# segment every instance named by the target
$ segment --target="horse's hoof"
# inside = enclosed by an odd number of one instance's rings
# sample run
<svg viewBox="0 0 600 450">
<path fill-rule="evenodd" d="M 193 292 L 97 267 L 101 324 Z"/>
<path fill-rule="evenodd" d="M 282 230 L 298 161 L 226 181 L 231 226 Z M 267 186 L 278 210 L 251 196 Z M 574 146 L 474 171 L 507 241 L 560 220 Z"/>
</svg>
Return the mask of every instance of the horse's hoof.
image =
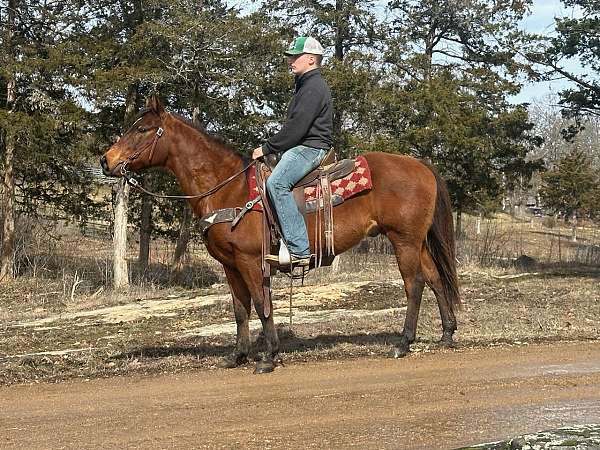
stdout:
<svg viewBox="0 0 600 450">
<path fill-rule="evenodd" d="M 451 337 L 450 339 L 442 338 L 438 343 L 438 345 L 442 348 L 454 348 L 455 346 L 453 339 Z"/>
<path fill-rule="evenodd" d="M 261 374 L 273 372 L 275 368 L 275 364 L 273 360 L 265 360 L 263 359 L 257 363 L 254 372 L 254 374 Z"/>
<path fill-rule="evenodd" d="M 217 365 L 218 368 L 225 368 L 223 369 L 235 368 L 245 364 L 248 362 L 247 355 L 242 355 L 232 354 L 226 356 L 219 361 Z"/>
<path fill-rule="evenodd" d="M 409 349 L 407 348 L 395 347 L 391 354 L 392 357 L 397 359 L 405 357 L 409 353 Z"/>
<path fill-rule="evenodd" d="M 447 332 L 444 332 L 439 342 L 438 343 L 439 346 L 443 348 L 453 348 L 454 346 L 454 342 L 453 337 L 451 332 L 445 333 Z"/>
</svg>

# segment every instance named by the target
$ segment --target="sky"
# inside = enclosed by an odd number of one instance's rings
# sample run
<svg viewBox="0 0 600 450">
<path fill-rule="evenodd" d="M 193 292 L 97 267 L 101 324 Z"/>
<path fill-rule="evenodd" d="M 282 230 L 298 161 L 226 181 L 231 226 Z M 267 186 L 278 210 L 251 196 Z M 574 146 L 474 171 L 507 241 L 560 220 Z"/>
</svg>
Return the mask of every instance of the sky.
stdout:
<svg viewBox="0 0 600 450">
<path fill-rule="evenodd" d="M 532 9 L 532 14 L 525 19 L 521 25 L 522 29 L 539 34 L 550 35 L 554 35 L 554 17 L 568 17 L 577 16 L 577 12 L 571 8 L 567 8 L 558 0 L 535 0 Z M 520 94 L 512 98 L 513 103 L 533 102 L 538 101 L 545 103 L 549 101 L 548 97 L 556 94 L 560 91 L 573 85 L 567 81 L 563 79 L 547 82 L 543 82 L 529 83 L 525 84 Z M 583 69 L 577 60 L 566 61 L 565 68 L 576 73 L 581 73 Z"/>
</svg>

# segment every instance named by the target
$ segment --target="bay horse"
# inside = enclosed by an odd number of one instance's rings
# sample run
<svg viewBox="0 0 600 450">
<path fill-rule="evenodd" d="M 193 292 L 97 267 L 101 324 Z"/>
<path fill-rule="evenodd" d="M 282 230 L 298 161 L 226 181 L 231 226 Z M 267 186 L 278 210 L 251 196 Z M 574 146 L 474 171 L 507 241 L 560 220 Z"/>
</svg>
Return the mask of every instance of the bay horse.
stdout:
<svg viewBox="0 0 600 450">
<path fill-rule="evenodd" d="M 460 304 L 455 255 L 454 229 L 449 195 L 445 184 L 434 168 L 409 156 L 376 152 L 364 154 L 371 171 L 372 189 L 349 199 L 334 208 L 335 248 L 338 254 L 351 248 L 367 236 L 386 235 L 393 246 L 407 297 L 407 309 L 403 328 L 392 352 L 393 357 L 405 357 L 415 339 L 420 304 L 425 283 L 434 291 L 441 317 L 443 332 L 440 345 L 453 346 L 453 334 L 457 327 L 454 311 Z M 249 195 L 246 177 L 234 175 L 243 172 L 245 160 L 219 140 L 198 129 L 185 119 L 167 111 L 156 96 L 152 96 L 136 121 L 100 159 L 104 174 L 122 177 L 123 167 L 134 171 L 153 166 L 159 166 L 171 171 L 177 178 L 184 193 L 191 196 L 210 191 L 229 177 L 233 179 L 215 192 L 202 198 L 191 199 L 190 204 L 195 214 L 201 216 L 218 209 L 244 206 Z M 265 373 L 274 370 L 279 357 L 280 345 L 272 314 L 265 315 L 261 262 L 262 254 L 262 212 L 248 212 L 232 231 L 230 223 L 216 224 L 208 229 L 206 243 L 208 253 L 222 264 L 232 296 L 237 328 L 235 351 L 222 360 L 220 367 L 234 367 L 247 363 L 250 346 L 249 321 L 252 299 L 263 328 L 267 349 L 257 362 L 255 373 Z M 314 220 L 307 220 L 313 254 Z"/>
</svg>

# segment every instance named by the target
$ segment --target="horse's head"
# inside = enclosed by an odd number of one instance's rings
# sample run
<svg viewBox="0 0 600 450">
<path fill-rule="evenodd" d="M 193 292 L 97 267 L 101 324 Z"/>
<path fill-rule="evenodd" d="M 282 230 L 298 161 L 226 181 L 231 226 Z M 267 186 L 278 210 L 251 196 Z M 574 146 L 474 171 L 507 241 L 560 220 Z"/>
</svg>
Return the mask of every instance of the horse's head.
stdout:
<svg viewBox="0 0 600 450">
<path fill-rule="evenodd" d="M 115 144 L 111 146 L 108 150 L 100 159 L 101 166 L 105 175 L 117 177 L 122 175 L 124 171 L 128 169 L 134 171 L 162 163 L 166 157 L 166 151 L 161 143 L 161 137 L 164 132 L 164 120 L 167 114 L 163 106 L 156 96 L 151 96 L 146 107 L 131 126 Z"/>
</svg>

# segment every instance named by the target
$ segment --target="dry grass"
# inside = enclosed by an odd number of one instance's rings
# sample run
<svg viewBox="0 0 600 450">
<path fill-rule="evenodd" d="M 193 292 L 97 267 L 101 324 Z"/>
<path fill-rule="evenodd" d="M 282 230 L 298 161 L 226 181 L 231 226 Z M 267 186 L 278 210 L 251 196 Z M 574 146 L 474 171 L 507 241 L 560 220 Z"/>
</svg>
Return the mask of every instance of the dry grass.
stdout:
<svg viewBox="0 0 600 450">
<path fill-rule="evenodd" d="M 189 273 L 180 284 L 169 282 L 168 264 L 173 250 L 172 244 L 157 241 L 153 245 L 150 272 L 141 274 L 132 269 L 133 284 L 129 292 L 115 292 L 105 287 L 110 284 L 110 247 L 108 242 L 76 235 L 72 229 L 62 228 L 61 235 L 52 237 L 54 244 L 44 244 L 40 237 L 27 251 L 27 258 L 21 260 L 21 276 L 11 283 L 3 283 L 0 288 L 0 384 L 109 376 L 133 373 L 158 373 L 214 367 L 219 358 L 232 350 L 234 337 L 227 334 L 204 337 L 191 332 L 204 326 L 231 322 L 233 317 L 222 272 L 199 245 L 192 247 L 186 266 Z M 541 224 L 508 220 L 506 216 L 483 220 L 480 235 L 473 234 L 471 219 L 465 221 L 466 236 L 460 240 L 460 282 L 464 307 L 458 316 L 457 349 L 474 346 L 521 345 L 536 341 L 600 339 L 600 267 L 579 264 L 575 257 L 581 246 L 591 248 L 597 245 L 597 230 L 587 229 L 580 234 L 580 243 L 567 243 L 570 230 L 563 228 L 544 229 Z M 384 313 L 376 317 L 350 316 L 334 321 L 279 327 L 284 360 L 297 361 L 387 354 L 402 327 L 402 313 Z M 406 302 L 394 256 L 385 252 L 388 248 L 383 240 L 372 240 L 369 245 L 377 247 L 378 255 L 357 251 L 343 255 L 337 272 L 327 267 L 316 271 L 306 279 L 308 285 L 326 286 L 334 282 L 348 283 L 365 280 L 371 282 L 340 295 L 317 298 L 318 303 L 301 307 L 306 311 L 341 309 L 364 311 L 386 310 L 403 306 Z M 224 300 L 211 305 L 182 308 L 169 315 L 157 316 L 150 314 L 130 321 L 109 323 L 99 320 L 61 319 L 59 315 L 110 306 L 135 304 L 147 299 L 155 303 L 168 297 L 201 298 L 221 292 Z M 423 301 L 415 352 L 438 351 L 436 343 L 441 334 L 439 314 L 433 295 L 427 289 Z M 511 262 L 522 253 L 538 261 L 524 277 Z M 22 327 L 19 323 L 52 316 L 57 319 L 45 325 Z M 282 277 L 275 284 L 279 298 L 285 298 L 289 281 Z M 550 255 L 558 255 L 551 247 L 561 237 L 561 261 Z M 63 354 L 43 353 L 57 350 L 69 350 Z M 135 260 L 135 249 L 132 245 L 129 255 Z M 260 336 L 254 331 L 253 336 L 261 344 Z"/>
<path fill-rule="evenodd" d="M 574 264 L 600 265 L 600 229 L 592 224 L 584 223 L 577 228 L 577 242 L 572 242 L 572 229 L 571 225 L 550 218 L 524 217 L 515 219 L 505 214 L 498 214 L 492 217 L 481 219 L 480 234 L 477 233 L 477 217 L 466 216 L 463 222 L 463 229 L 464 235 L 457 243 L 459 259 L 463 262 L 488 266 L 493 265 L 506 267 L 512 261 L 522 255 L 527 255 L 544 264 L 563 263 Z"/>
</svg>

